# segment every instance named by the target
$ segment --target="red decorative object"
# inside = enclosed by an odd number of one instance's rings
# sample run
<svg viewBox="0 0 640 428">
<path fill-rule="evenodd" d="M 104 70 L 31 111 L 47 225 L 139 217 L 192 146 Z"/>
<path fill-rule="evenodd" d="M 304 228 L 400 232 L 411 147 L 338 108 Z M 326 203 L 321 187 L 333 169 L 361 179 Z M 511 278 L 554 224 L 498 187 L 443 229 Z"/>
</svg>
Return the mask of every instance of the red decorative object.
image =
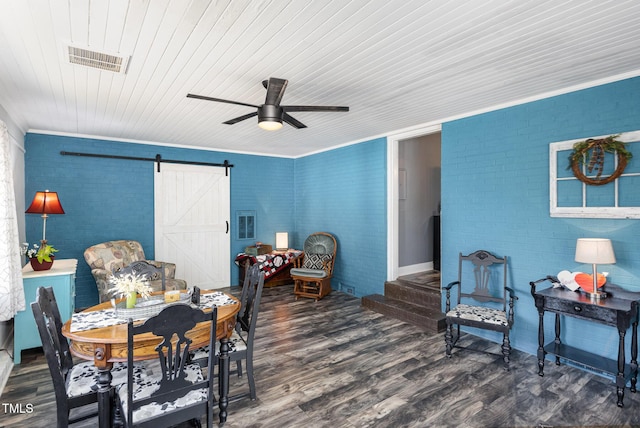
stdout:
<svg viewBox="0 0 640 428">
<path fill-rule="evenodd" d="M 578 273 L 575 277 L 576 282 L 584 291 L 593 293 L 593 275 L 584 273 Z M 597 277 L 597 285 L 599 289 L 606 283 L 606 277 L 598 272 Z"/>
<path fill-rule="evenodd" d="M 52 266 L 54 262 L 55 256 L 50 256 L 51 260 L 50 262 L 45 261 L 44 259 L 42 263 L 40 263 L 36 257 L 31 258 L 30 261 L 31 266 L 34 271 L 42 271 L 51 269 Z"/>
</svg>

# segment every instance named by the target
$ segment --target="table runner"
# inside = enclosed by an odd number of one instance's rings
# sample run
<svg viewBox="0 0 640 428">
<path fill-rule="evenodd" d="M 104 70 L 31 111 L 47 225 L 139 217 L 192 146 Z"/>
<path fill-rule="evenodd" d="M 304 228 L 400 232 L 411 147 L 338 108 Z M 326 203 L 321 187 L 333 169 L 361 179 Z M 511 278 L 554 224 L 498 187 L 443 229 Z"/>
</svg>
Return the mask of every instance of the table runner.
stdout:
<svg viewBox="0 0 640 428">
<path fill-rule="evenodd" d="M 114 308 L 106 309 L 88 312 L 73 313 L 70 329 L 71 332 L 77 332 L 84 331 L 96 328 L 106 327 L 118 324 L 124 324 L 129 321 L 116 316 Z M 214 306 L 222 306 L 234 304 L 238 302 L 231 298 L 224 293 L 218 291 L 211 293 L 205 293 L 201 294 L 200 304 L 196 306 L 201 309 L 210 308 Z"/>
</svg>

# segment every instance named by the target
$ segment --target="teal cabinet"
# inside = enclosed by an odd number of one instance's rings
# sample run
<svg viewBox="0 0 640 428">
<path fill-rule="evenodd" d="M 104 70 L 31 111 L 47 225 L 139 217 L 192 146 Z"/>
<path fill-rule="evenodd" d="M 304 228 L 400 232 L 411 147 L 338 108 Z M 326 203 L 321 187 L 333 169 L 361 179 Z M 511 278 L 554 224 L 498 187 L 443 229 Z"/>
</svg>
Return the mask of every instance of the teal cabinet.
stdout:
<svg viewBox="0 0 640 428">
<path fill-rule="evenodd" d="M 43 346 L 41 341 L 33 315 L 30 304 L 35 300 L 37 287 L 53 287 L 56 300 L 63 322 L 72 317 L 75 305 L 75 279 L 77 264 L 77 259 L 67 259 L 65 260 L 56 260 L 50 270 L 42 271 L 33 271 L 29 263 L 22 268 L 26 309 L 18 312 L 14 319 L 14 364 L 21 364 L 21 350 Z"/>
</svg>

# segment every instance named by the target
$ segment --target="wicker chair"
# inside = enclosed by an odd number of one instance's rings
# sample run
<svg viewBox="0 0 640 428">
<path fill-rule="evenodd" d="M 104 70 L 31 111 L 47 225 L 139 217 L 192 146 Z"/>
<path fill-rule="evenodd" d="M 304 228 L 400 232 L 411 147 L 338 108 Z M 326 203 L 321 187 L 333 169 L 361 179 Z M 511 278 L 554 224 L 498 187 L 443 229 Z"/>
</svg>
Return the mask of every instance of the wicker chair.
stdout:
<svg viewBox="0 0 640 428">
<path fill-rule="evenodd" d="M 337 248 L 336 240 L 331 234 L 324 232 L 317 232 L 312 234 L 305 240 L 304 247 L 304 257 L 296 260 L 293 268 L 291 269 L 290 274 L 294 282 L 294 293 L 296 297 L 306 297 L 313 298 L 317 301 L 327 295 L 331 292 L 331 280 L 333 273 Z"/>
</svg>

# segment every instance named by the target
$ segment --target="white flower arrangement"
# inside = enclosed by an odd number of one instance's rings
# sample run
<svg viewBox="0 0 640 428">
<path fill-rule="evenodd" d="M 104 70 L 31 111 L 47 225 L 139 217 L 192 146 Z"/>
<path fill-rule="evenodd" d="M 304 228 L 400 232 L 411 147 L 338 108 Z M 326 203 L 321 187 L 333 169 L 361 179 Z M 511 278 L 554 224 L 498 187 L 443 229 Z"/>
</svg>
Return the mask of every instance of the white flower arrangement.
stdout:
<svg viewBox="0 0 640 428">
<path fill-rule="evenodd" d="M 140 294 L 142 298 L 148 298 L 153 290 L 149 285 L 149 282 L 146 275 L 124 274 L 126 275 L 111 275 L 109 281 L 112 286 L 108 291 L 116 296 L 122 297 L 126 297 L 134 293 Z"/>
</svg>

